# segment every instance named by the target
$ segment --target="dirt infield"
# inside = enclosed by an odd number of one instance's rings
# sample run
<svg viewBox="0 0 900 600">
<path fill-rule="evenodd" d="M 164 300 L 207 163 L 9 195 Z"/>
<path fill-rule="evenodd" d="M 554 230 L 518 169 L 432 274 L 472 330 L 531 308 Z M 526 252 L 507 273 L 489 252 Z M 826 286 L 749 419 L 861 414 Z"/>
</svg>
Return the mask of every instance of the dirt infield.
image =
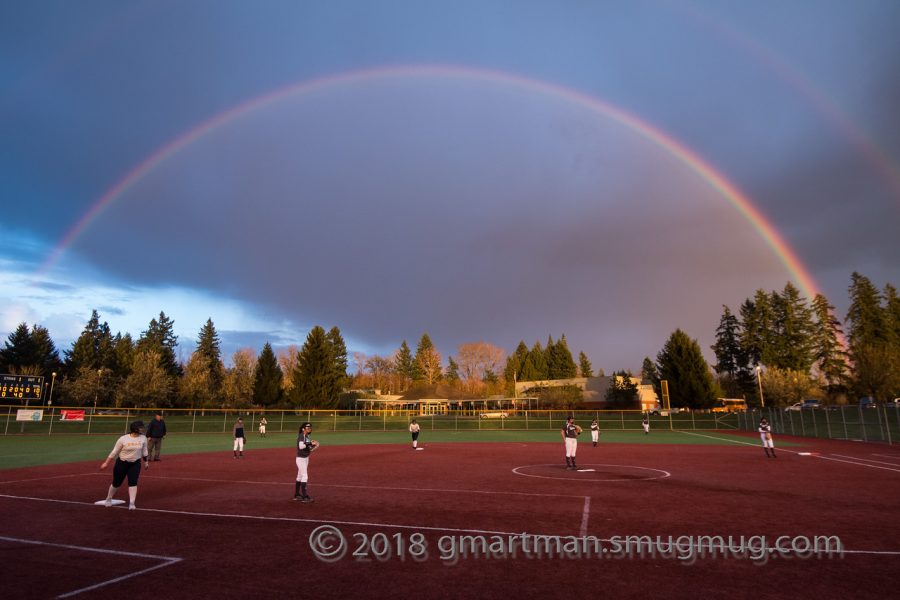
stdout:
<svg viewBox="0 0 900 600">
<path fill-rule="evenodd" d="M 156 590 L 170 598 L 272 598 L 307 595 L 319 598 L 476 597 L 542 596 L 644 598 L 655 593 L 668 597 L 894 597 L 894 575 L 900 568 L 900 450 L 887 446 L 793 438 L 800 445 L 780 450 L 778 459 L 766 459 L 755 437 L 711 432 L 700 435 L 747 441 L 716 446 L 579 444 L 579 472 L 565 470 L 562 443 L 426 443 L 422 452 L 404 445 L 325 446 L 311 458 L 309 488 L 314 504 L 292 502 L 295 469 L 292 449 L 248 451 L 244 459 L 234 460 L 229 452 L 170 456 L 142 474 L 136 511 L 93 505 L 105 495 L 110 475 L 97 469 L 100 461 L 0 471 L 0 552 L 5 592 L 16 598 L 106 598 Z M 807 551 L 815 536 L 839 536 L 843 557 Z M 638 555 L 636 546 L 625 548 L 625 535 L 676 543 L 648 546 Z M 732 550 L 713 545 L 699 558 L 698 536 L 719 536 Z M 321 543 L 320 554 L 336 552 L 325 560 L 314 555 L 311 543 Z M 584 535 L 597 537 L 599 545 L 582 543 Z M 758 545 L 741 549 L 742 539 Z"/>
</svg>

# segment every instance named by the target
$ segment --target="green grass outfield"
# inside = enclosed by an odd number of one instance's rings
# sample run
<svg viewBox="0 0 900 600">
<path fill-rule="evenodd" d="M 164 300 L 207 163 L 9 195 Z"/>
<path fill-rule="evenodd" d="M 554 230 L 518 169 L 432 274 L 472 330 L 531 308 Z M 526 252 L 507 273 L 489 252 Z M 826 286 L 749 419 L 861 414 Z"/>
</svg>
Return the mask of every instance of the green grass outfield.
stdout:
<svg viewBox="0 0 900 600">
<path fill-rule="evenodd" d="M 96 460 L 99 466 L 111 450 L 118 435 L 15 435 L 0 437 L 0 469 L 5 469 Z M 600 445 L 611 443 L 646 444 L 731 445 L 728 439 L 745 442 L 755 440 L 726 431 L 685 432 L 658 430 L 646 435 L 642 432 L 626 431 L 602 431 Z M 427 447 L 428 443 L 455 442 L 561 442 L 559 431 L 524 431 L 520 430 L 492 431 L 436 431 L 422 431 L 419 444 Z M 209 433 L 205 434 L 170 434 L 164 441 L 162 456 L 191 453 L 212 452 L 232 453 L 232 434 Z M 383 432 L 323 432 L 313 435 L 324 445 L 389 444 L 410 445 L 410 433 L 401 431 Z M 264 438 L 252 433 L 248 439 L 245 451 L 251 453 L 255 449 L 292 447 L 297 436 L 293 433 L 273 433 Z M 580 444 L 591 444 L 589 435 L 585 431 Z"/>
</svg>

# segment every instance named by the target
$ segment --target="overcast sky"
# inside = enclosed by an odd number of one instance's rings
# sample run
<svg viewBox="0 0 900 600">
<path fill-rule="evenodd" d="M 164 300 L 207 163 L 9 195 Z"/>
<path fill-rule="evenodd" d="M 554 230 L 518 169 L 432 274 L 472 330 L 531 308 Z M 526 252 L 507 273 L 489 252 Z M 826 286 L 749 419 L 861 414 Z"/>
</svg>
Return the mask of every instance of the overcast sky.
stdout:
<svg viewBox="0 0 900 600">
<path fill-rule="evenodd" d="M 391 354 L 405 338 L 412 345 L 427 331 L 445 358 L 465 342 L 485 340 L 507 349 L 565 334 L 573 353 L 585 351 L 597 370 L 639 369 L 643 356 L 654 357 L 676 327 L 697 339 L 708 356 L 724 303 L 734 310 L 758 289 L 779 289 L 805 272 L 845 318 L 850 274 L 858 270 L 878 285 L 900 285 L 900 6 L 895 0 L 631 1 L 195 1 L 10 1 L 0 4 L 0 334 L 3 341 L 19 323 L 46 325 L 61 351 L 68 349 L 95 308 L 115 331 L 138 335 L 161 310 L 174 320 L 183 359 L 193 350 L 201 326 L 211 317 L 222 336 L 226 359 L 236 348 L 301 344 L 313 324 L 341 327 L 351 352 Z M 802 264 L 792 272 L 763 232 L 709 176 L 712 172 L 735 188 Z"/>
</svg>

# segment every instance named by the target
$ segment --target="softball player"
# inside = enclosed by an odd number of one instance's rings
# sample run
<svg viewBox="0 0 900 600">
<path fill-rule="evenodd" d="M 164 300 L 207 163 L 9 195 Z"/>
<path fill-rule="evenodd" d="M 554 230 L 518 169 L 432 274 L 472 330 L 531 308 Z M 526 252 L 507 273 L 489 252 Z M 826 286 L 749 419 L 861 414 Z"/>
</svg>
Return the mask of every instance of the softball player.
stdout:
<svg viewBox="0 0 900 600">
<path fill-rule="evenodd" d="M 595 418 L 592 422 L 590 427 L 591 431 L 592 442 L 594 447 L 598 446 L 598 441 L 600 433 L 598 421 Z"/>
<path fill-rule="evenodd" d="M 417 448 L 417 442 L 420 430 L 420 426 L 414 418 L 410 424 L 409 429 L 412 439 L 412 447 L 415 451 Z"/>
<path fill-rule="evenodd" d="M 775 453 L 774 444 L 771 432 L 771 427 L 766 418 L 762 418 L 760 422 L 758 430 L 759 432 L 763 447 L 767 457 L 770 457 L 770 449 L 771 451 L 771 457 L 777 458 Z"/>
<path fill-rule="evenodd" d="M 244 424 L 242 418 L 239 417 L 236 422 L 233 428 L 234 442 L 233 448 L 234 454 L 234 458 L 242 458 L 245 440 Z"/>
<path fill-rule="evenodd" d="M 149 468 L 147 439 L 143 433 L 144 425 L 143 421 L 135 421 L 129 426 L 130 432 L 118 439 L 112 451 L 100 467 L 101 470 L 106 468 L 110 460 L 115 459 L 112 484 L 111 483 L 105 503 L 106 508 L 111 506 L 113 496 L 126 477 L 128 478 L 129 510 L 135 510 L 138 480 L 141 469 L 141 459 L 143 459 L 145 467 Z"/>
<path fill-rule="evenodd" d="M 267 421 L 265 417 L 264 416 L 260 418 L 259 427 L 259 434 L 263 437 L 267 436 L 266 435 L 266 431 Z"/>
<path fill-rule="evenodd" d="M 649 414 L 645 412 L 642 421 L 642 426 L 644 430 L 645 434 L 649 434 L 650 426 Z"/>
<path fill-rule="evenodd" d="M 306 503 L 314 501 L 307 493 L 308 469 L 309 458 L 312 451 L 318 448 L 319 443 L 310 438 L 312 428 L 311 423 L 307 422 L 301 425 L 299 429 L 297 443 L 297 454 L 296 463 L 298 471 L 295 483 L 295 491 L 294 500 Z"/>
<path fill-rule="evenodd" d="M 574 424 L 574 417 L 569 417 L 561 430 L 561 434 L 565 444 L 566 452 L 566 459 L 567 469 L 577 470 L 576 460 L 577 442 L 577 437 L 581 432 L 581 428 Z"/>
</svg>

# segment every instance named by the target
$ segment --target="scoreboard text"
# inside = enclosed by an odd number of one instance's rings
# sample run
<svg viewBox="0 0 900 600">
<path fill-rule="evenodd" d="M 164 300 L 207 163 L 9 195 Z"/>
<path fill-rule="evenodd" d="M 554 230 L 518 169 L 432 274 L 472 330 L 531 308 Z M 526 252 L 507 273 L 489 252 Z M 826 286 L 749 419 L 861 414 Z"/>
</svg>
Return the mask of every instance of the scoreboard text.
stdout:
<svg viewBox="0 0 900 600">
<path fill-rule="evenodd" d="M 0 399 L 35 400 L 40 400 L 42 396 L 44 376 L 10 375 L 0 375 Z"/>
</svg>

